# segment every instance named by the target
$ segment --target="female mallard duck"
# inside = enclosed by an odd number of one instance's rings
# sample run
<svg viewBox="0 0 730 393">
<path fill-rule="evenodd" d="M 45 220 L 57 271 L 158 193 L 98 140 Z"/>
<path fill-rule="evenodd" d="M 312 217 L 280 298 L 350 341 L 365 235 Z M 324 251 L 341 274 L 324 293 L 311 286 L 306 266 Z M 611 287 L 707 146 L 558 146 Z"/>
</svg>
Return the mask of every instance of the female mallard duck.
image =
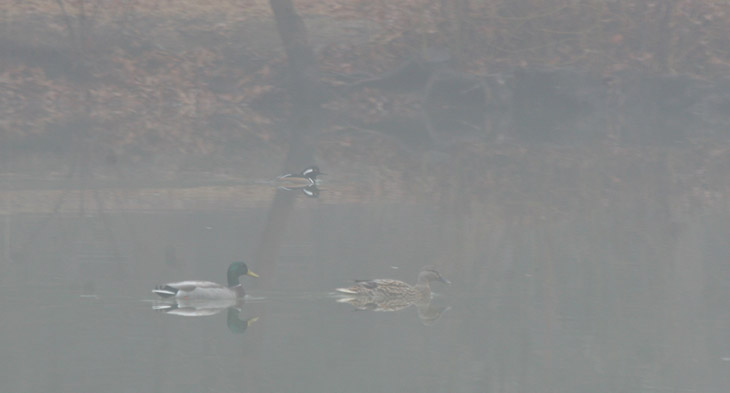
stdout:
<svg viewBox="0 0 730 393">
<path fill-rule="evenodd" d="M 228 285 L 227 287 L 217 283 L 208 281 L 186 281 L 170 283 L 154 288 L 153 292 L 164 298 L 168 298 L 173 297 L 177 299 L 192 300 L 199 300 L 204 301 L 214 299 L 234 299 L 243 298 L 245 294 L 243 287 L 239 280 L 239 276 L 246 275 L 254 277 L 259 277 L 254 273 L 249 271 L 247 265 L 242 262 L 233 262 L 228 269 L 227 275 Z"/>
<path fill-rule="evenodd" d="M 445 284 L 451 284 L 448 280 L 444 279 L 436 270 L 429 269 L 420 271 L 416 284 L 412 286 L 404 282 L 390 279 L 356 280 L 356 285 L 346 288 L 337 288 L 336 291 L 345 294 L 337 302 L 350 303 L 359 309 L 377 311 L 396 311 L 412 305 L 426 305 L 430 303 L 431 297 L 430 281 L 439 281 Z"/>
</svg>

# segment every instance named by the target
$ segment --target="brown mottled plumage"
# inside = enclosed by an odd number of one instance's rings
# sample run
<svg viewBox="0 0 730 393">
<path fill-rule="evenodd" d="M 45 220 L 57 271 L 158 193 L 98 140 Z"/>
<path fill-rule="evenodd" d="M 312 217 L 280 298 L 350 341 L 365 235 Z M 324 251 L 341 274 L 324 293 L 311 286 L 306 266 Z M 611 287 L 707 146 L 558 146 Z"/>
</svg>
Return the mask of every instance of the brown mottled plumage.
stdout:
<svg viewBox="0 0 730 393">
<path fill-rule="evenodd" d="M 356 285 L 346 288 L 337 288 L 336 291 L 345 295 L 337 301 L 351 304 L 360 310 L 385 311 L 396 311 L 413 305 L 424 306 L 430 305 L 431 297 L 430 281 L 438 281 L 449 284 L 436 270 L 429 269 L 420 271 L 416 284 L 411 285 L 401 281 L 389 279 L 361 280 L 356 281 Z"/>
</svg>

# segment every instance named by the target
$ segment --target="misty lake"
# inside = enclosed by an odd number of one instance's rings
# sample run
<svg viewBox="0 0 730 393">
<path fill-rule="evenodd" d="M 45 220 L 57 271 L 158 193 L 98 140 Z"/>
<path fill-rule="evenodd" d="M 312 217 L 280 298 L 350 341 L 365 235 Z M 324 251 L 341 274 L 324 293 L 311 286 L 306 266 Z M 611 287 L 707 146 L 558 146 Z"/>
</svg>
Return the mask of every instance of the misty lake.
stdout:
<svg viewBox="0 0 730 393">
<path fill-rule="evenodd" d="M 326 1 L 23 1 L 3 1 L 0 51 L 0 393 L 366 392 L 613 393 L 727 393 L 730 385 L 730 40 L 728 1 L 412 1 L 408 2 Z M 223 298 L 193 299 L 201 286 Z M 319 172 L 324 172 L 319 183 L 305 175 Z M 243 275 L 242 260 L 255 277 Z"/>
<path fill-rule="evenodd" d="M 566 183 L 539 187 L 535 196 L 489 194 L 463 183 L 461 188 L 433 185 L 434 195 L 394 195 L 352 182 L 335 168 L 329 168 L 319 199 L 276 189 L 251 179 L 214 183 L 180 181 L 163 187 L 89 184 L 81 189 L 62 181 L 35 182 L 17 177 L 3 178 L 0 296 L 2 303 L 2 390 L 8 392 L 241 392 L 527 392 L 723 392 L 730 382 L 730 346 L 727 342 L 730 236 L 727 201 L 667 191 L 659 180 L 638 187 L 609 189 L 601 198 L 580 201 L 549 194 Z M 244 277 L 245 303 L 195 318 L 162 311 L 151 289 L 164 282 L 195 279 L 223 282 L 229 262 L 243 259 L 260 278 Z M 436 268 L 452 285 L 433 283 L 432 313 L 424 315 L 414 306 L 392 311 L 360 310 L 335 298 L 334 288 L 350 285 L 352 279 L 391 278 L 413 283 L 422 267 Z"/>
</svg>

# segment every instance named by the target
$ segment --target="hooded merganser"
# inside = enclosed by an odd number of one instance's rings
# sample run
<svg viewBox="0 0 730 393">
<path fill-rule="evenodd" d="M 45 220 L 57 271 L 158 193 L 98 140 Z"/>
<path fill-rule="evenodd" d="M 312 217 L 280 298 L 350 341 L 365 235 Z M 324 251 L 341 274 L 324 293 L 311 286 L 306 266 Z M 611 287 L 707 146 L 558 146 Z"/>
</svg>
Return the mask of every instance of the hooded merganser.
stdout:
<svg viewBox="0 0 730 393">
<path fill-rule="evenodd" d="M 305 195 L 310 198 L 318 198 L 320 194 L 320 190 L 319 189 L 316 185 L 313 185 L 302 188 L 301 187 L 301 192 Z"/>
<path fill-rule="evenodd" d="M 303 170 L 301 173 L 297 174 L 288 173 L 277 177 L 276 181 L 280 187 L 288 189 L 295 189 L 317 185 L 317 176 L 324 175 L 317 166 L 310 166 Z"/>
</svg>

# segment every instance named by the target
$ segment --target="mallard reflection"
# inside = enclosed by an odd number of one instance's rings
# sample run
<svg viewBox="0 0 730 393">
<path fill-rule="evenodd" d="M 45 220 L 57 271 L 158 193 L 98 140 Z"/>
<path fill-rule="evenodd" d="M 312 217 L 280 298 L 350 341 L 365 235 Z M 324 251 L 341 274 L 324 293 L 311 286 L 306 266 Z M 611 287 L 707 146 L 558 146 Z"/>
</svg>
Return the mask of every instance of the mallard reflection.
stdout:
<svg viewBox="0 0 730 393">
<path fill-rule="evenodd" d="M 415 286 L 402 281 L 390 279 L 356 280 L 356 285 L 345 288 L 336 288 L 340 297 L 336 300 L 341 303 L 349 303 L 359 310 L 393 312 L 412 306 L 416 306 L 419 317 L 424 324 L 429 325 L 436 321 L 448 307 L 434 307 L 431 303 L 433 297 L 430 286 L 430 282 L 437 281 L 447 284 L 451 284 L 435 270 L 427 269 L 420 272 Z"/>
<path fill-rule="evenodd" d="M 240 311 L 233 307 L 227 309 L 227 326 L 230 331 L 235 334 L 242 334 L 248 327 L 259 319 L 259 317 L 254 317 L 243 320 L 240 317 Z"/>
<path fill-rule="evenodd" d="M 244 303 L 242 298 L 234 299 L 191 300 L 179 298 L 172 301 L 159 301 L 153 304 L 153 310 L 164 312 L 168 314 L 189 317 L 198 317 L 215 315 L 223 311 L 231 308 L 240 310 Z"/>
<path fill-rule="evenodd" d="M 177 299 L 173 301 L 159 301 L 153 305 L 153 309 L 167 314 L 188 317 L 199 317 L 216 315 L 226 309 L 227 315 L 227 326 L 230 331 L 235 334 L 242 334 L 248 327 L 260 318 L 254 317 L 246 319 L 241 319 L 240 315 L 244 301 L 240 299 L 221 299 L 201 301 L 201 300 L 192 301 L 183 299 Z"/>
</svg>

